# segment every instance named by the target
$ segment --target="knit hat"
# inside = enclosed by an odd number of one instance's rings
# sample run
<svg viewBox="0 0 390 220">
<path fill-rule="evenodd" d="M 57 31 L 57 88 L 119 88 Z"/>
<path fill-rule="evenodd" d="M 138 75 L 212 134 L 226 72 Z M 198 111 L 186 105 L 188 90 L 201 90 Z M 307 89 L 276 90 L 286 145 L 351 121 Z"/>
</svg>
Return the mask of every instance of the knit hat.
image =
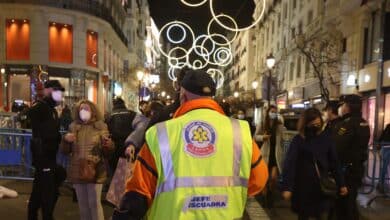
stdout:
<svg viewBox="0 0 390 220">
<path fill-rule="evenodd" d="M 190 71 L 186 71 L 185 75 L 181 83 L 181 86 L 188 91 L 194 94 L 201 96 L 214 96 L 216 92 L 216 85 L 214 81 L 209 74 L 202 70 L 188 70 Z"/>
</svg>

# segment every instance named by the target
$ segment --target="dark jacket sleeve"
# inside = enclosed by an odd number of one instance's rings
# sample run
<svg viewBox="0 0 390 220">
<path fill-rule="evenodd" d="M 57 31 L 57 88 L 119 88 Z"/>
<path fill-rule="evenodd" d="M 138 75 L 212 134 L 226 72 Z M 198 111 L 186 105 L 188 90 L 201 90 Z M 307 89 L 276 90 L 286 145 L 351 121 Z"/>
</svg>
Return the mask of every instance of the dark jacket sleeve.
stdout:
<svg viewBox="0 0 390 220">
<path fill-rule="evenodd" d="M 300 141 L 299 140 L 299 135 L 295 136 L 290 144 L 289 148 L 286 155 L 283 167 L 283 174 L 282 179 L 283 177 L 282 187 L 282 191 L 288 191 L 292 192 L 294 187 L 295 181 L 296 166 L 297 162 Z"/>
<path fill-rule="evenodd" d="M 328 153 L 329 167 L 330 170 L 333 174 L 335 178 L 336 182 L 339 187 L 345 186 L 345 182 L 343 174 L 341 168 L 340 162 L 337 157 L 336 147 L 335 146 L 333 142 L 334 141 L 330 141 L 330 145 Z"/>
</svg>

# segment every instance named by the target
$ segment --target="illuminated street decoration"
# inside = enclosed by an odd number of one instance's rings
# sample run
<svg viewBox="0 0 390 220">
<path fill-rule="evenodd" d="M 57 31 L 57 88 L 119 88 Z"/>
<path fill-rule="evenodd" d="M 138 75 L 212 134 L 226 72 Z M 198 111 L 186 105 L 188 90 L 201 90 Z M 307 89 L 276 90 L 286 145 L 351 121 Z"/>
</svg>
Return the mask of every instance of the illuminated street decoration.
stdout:
<svg viewBox="0 0 390 220">
<path fill-rule="evenodd" d="M 221 70 L 216 69 L 212 68 L 211 68 L 207 70 L 207 72 L 213 79 L 216 84 L 216 88 L 218 89 L 222 87 L 224 80 L 224 76 Z"/>
<path fill-rule="evenodd" d="M 219 25 L 227 30 L 234 31 L 243 31 L 248 30 L 253 27 L 260 22 L 260 21 L 263 16 L 265 11 L 266 1 L 267 0 L 262 0 L 263 6 L 259 16 L 252 24 L 246 27 L 242 28 L 232 28 L 226 25 L 222 22 L 220 20 L 218 17 L 219 16 L 216 16 L 213 4 L 213 0 L 208 0 L 210 1 L 209 4 L 210 11 L 212 15 L 215 20 Z"/>
<path fill-rule="evenodd" d="M 169 42 L 173 46 L 167 51 L 164 50 L 159 42 L 159 49 L 162 55 L 166 57 L 169 65 L 168 76 L 172 81 L 177 80 L 176 73 L 182 68 L 186 66 L 193 69 L 206 69 L 207 74 L 208 72 L 217 84 L 217 88 L 221 88 L 224 81 L 224 74 L 217 68 L 227 66 L 233 61 L 232 44 L 237 37 L 239 32 L 247 30 L 258 24 L 264 14 L 266 4 L 266 0 L 262 0 L 263 7 L 259 16 L 250 26 L 239 28 L 236 20 L 232 17 L 223 13 L 216 15 L 213 4 L 213 0 L 209 0 L 209 6 L 212 17 L 207 26 L 207 34 L 196 36 L 190 26 L 184 22 L 180 21 L 173 21 L 169 22 L 162 27 L 158 34 L 158 39 L 160 40 L 164 33 Z M 212 24 L 216 24 L 225 29 L 234 32 L 233 38 L 229 39 L 224 35 L 220 33 L 216 33 L 212 32 Z M 185 5 L 191 7 L 198 7 L 204 5 L 208 0 L 197 0 L 198 3 L 191 3 L 191 1 L 185 0 L 179 0 Z M 231 26 L 227 26 L 229 22 Z"/>
<path fill-rule="evenodd" d="M 198 3 L 190 3 L 186 0 L 181 0 L 182 3 L 190 7 L 198 7 L 206 3 L 208 0 L 203 0 Z"/>
</svg>

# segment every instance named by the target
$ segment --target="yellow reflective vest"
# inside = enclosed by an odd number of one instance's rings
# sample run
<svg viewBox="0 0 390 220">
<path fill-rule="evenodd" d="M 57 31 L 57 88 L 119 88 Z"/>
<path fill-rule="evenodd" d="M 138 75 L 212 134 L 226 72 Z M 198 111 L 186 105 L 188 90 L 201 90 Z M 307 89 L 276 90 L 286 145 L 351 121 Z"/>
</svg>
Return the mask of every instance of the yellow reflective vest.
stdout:
<svg viewBox="0 0 390 220">
<path fill-rule="evenodd" d="M 208 109 L 195 109 L 182 116 L 156 125 L 149 129 L 146 134 L 146 141 L 155 160 L 158 176 L 156 193 L 151 207 L 148 212 L 148 219 L 172 220 L 181 219 L 185 220 L 198 219 L 211 219 L 215 220 L 240 219 L 243 215 L 247 197 L 248 183 L 251 169 L 252 141 L 250 130 L 247 122 L 229 118 L 215 111 Z"/>
</svg>

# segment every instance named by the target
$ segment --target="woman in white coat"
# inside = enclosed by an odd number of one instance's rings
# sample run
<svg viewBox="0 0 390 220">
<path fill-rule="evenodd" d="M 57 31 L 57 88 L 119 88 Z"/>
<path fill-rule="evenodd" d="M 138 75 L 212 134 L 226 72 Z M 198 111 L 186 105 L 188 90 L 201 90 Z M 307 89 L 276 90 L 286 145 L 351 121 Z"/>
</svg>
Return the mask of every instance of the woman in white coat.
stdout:
<svg viewBox="0 0 390 220">
<path fill-rule="evenodd" d="M 283 120 L 277 113 L 277 107 L 273 105 L 270 105 L 265 116 L 265 120 L 257 126 L 254 138 L 257 142 L 262 142 L 261 152 L 265 161 L 268 165 L 270 176 L 266 196 L 266 205 L 269 208 L 273 208 L 273 204 L 272 191 L 274 191 L 276 187 L 277 179 L 282 167 L 283 154 L 282 135 L 285 128 L 283 124 Z"/>
</svg>

